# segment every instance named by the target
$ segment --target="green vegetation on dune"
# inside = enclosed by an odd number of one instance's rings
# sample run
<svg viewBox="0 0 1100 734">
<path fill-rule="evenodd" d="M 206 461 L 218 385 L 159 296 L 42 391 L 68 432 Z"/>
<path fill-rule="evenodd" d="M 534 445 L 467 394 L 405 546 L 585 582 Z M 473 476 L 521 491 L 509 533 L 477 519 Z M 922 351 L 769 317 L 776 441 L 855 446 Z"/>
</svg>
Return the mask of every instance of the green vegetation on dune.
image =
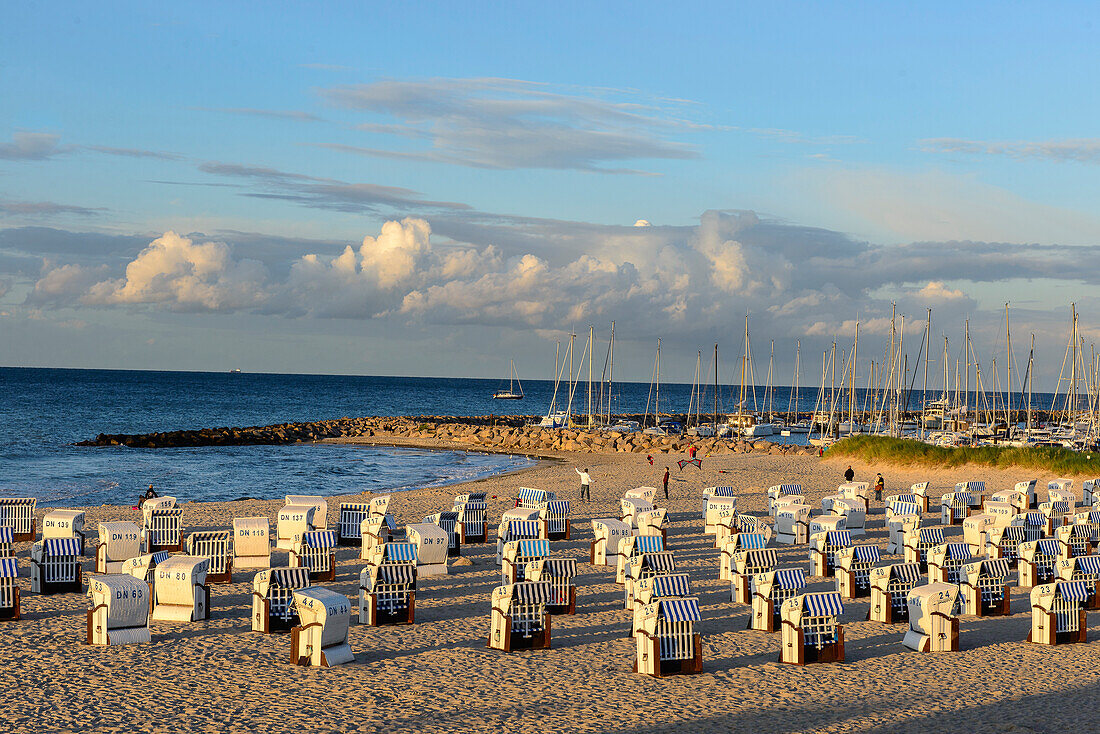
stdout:
<svg viewBox="0 0 1100 734">
<path fill-rule="evenodd" d="M 925 466 L 935 468 L 952 468 L 967 465 L 986 466 L 996 468 L 1019 468 L 1065 475 L 1081 475 L 1100 476 L 1100 453 L 1080 453 L 1061 447 L 1040 447 L 1028 448 L 985 446 L 977 447 L 939 447 L 913 440 L 861 435 L 843 439 L 828 448 L 826 455 L 851 457 L 872 464 L 880 462 L 911 466 Z"/>
</svg>

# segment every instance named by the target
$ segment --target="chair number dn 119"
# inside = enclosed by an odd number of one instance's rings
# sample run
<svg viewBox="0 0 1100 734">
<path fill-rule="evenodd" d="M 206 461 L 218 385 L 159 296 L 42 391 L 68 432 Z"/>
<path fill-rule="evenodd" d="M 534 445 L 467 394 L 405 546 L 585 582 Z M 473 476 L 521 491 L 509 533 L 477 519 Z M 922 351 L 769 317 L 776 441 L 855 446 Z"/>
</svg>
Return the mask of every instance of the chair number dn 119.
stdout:
<svg viewBox="0 0 1100 734">
<path fill-rule="evenodd" d="M 138 534 L 134 533 L 111 533 L 111 540 L 114 541 L 130 540 L 132 541 L 138 539 Z"/>
</svg>

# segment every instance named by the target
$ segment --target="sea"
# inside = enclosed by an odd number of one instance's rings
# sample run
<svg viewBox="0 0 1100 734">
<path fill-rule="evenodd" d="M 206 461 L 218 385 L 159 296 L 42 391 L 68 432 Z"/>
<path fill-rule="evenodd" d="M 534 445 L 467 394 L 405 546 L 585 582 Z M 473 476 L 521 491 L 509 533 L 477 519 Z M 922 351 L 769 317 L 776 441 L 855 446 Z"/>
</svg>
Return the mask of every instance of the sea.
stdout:
<svg viewBox="0 0 1100 734">
<path fill-rule="evenodd" d="M 525 400 L 493 400 L 492 393 L 507 387 L 507 381 L 487 379 L 23 368 L 0 368 L 0 496 L 34 496 L 45 506 L 132 504 L 148 485 L 184 500 L 223 501 L 242 498 L 279 499 L 288 494 L 335 495 L 441 486 L 530 467 L 532 459 L 518 455 L 314 444 L 143 449 L 120 447 L 79 447 L 72 444 L 104 433 L 137 433 L 230 426 L 241 427 L 345 417 L 442 415 L 446 416 L 545 415 L 554 395 L 553 381 L 524 380 Z M 613 413 L 654 412 L 657 398 L 650 384 L 621 382 L 610 388 Z M 813 411 L 817 389 L 801 389 L 795 402 L 790 387 L 777 387 L 772 400 L 775 411 Z M 691 384 L 660 384 L 661 412 L 687 413 L 692 394 Z M 737 402 L 736 387 L 719 386 L 719 409 L 727 411 Z M 587 385 L 581 385 L 573 397 L 573 412 L 587 412 Z M 564 385 L 558 390 L 557 405 L 563 409 L 569 399 Z M 704 396 L 703 412 L 713 407 L 712 391 Z M 763 389 L 757 388 L 756 405 L 763 409 Z M 779 438 L 775 441 L 805 441 L 804 437 Z"/>
</svg>

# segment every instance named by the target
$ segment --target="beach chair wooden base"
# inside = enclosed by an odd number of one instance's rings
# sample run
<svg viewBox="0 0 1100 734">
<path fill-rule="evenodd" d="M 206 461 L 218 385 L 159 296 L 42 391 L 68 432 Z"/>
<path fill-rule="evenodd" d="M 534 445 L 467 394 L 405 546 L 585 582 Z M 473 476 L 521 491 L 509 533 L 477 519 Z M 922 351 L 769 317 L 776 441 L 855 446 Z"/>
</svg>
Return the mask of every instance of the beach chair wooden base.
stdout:
<svg viewBox="0 0 1100 734">
<path fill-rule="evenodd" d="M 487 531 L 483 530 L 480 534 L 470 534 L 466 532 L 464 528 L 459 532 L 461 544 L 483 544 L 487 542 Z"/>
<path fill-rule="evenodd" d="M 489 648 L 500 649 L 504 652 L 510 652 L 523 649 L 551 649 L 551 616 L 547 612 L 544 616 L 542 632 L 525 638 L 520 632 L 512 632 L 512 617 L 504 614 L 504 623 L 503 648 L 494 648 L 491 636 L 486 644 Z"/>
<path fill-rule="evenodd" d="M 547 529 L 547 536 L 550 541 L 570 540 L 570 523 L 567 518 L 564 522 L 564 532 L 550 532 Z"/>
<path fill-rule="evenodd" d="M 731 582 L 731 601 L 744 604 L 751 604 L 751 580 L 749 574 L 739 574 L 734 576 Z"/>
<path fill-rule="evenodd" d="M 1010 599 L 1011 586 L 1006 584 L 1004 587 L 1003 596 L 1000 600 L 980 602 L 976 611 L 976 616 L 980 617 L 1011 616 L 1011 597 Z"/>
<path fill-rule="evenodd" d="M 1029 631 L 1026 641 L 1053 646 L 1064 644 L 1083 643 L 1087 641 L 1086 611 L 1082 608 L 1079 612 L 1078 630 L 1062 632 L 1056 632 L 1050 642 L 1043 642 L 1033 639 L 1033 632 Z M 1047 629 L 1056 629 L 1057 621 L 1055 612 L 1042 613 L 1045 618 L 1043 622 Z"/>
<path fill-rule="evenodd" d="M 384 610 L 379 610 L 377 594 L 368 594 L 366 599 L 369 606 L 368 618 L 374 622 L 367 622 L 368 626 L 398 626 L 411 625 L 415 623 L 415 593 L 410 593 L 406 608 L 391 612 Z"/>
<path fill-rule="evenodd" d="M 576 611 L 576 593 L 577 589 L 574 585 L 569 588 L 569 600 L 567 604 L 559 605 L 547 605 L 546 608 L 547 613 L 553 615 L 575 615 Z"/>
<path fill-rule="evenodd" d="M 596 549 L 598 541 L 590 541 L 589 561 L 590 565 L 596 565 Z"/>
<path fill-rule="evenodd" d="M 12 606 L 8 607 L 0 608 L 0 621 L 19 621 L 21 618 L 20 595 L 20 588 L 16 586 L 13 590 Z"/>
<path fill-rule="evenodd" d="M 949 637 L 946 648 L 938 651 L 947 652 L 957 652 L 960 650 L 959 643 L 959 638 L 960 622 L 958 618 L 948 618 L 950 622 L 950 631 L 947 636 Z M 932 642 L 931 638 L 927 636 L 922 636 L 919 647 L 914 651 L 921 652 L 931 652 Z M 939 616 L 947 618 L 945 615 L 934 615 L 932 616 Z"/>
<path fill-rule="evenodd" d="M 653 672 L 648 674 L 655 678 L 660 678 L 672 675 L 686 675 L 702 673 L 702 658 L 701 635 L 697 633 L 693 635 L 693 657 L 689 659 L 677 660 L 661 660 Z M 658 659 L 660 654 L 660 640 L 643 632 L 639 632 L 647 638 L 647 652 L 654 659 Z M 633 673 L 639 673 L 639 664 L 637 658 L 633 665 Z"/>
<path fill-rule="evenodd" d="M 303 632 L 309 627 L 316 626 L 320 626 L 320 623 L 315 623 L 305 626 L 297 626 L 291 629 L 291 650 L 290 663 L 293 665 L 309 667 L 311 663 L 310 655 L 308 653 L 303 655 L 302 650 L 301 639 L 304 635 Z M 324 650 L 322 648 L 320 667 L 332 667 Z"/>
<path fill-rule="evenodd" d="M 182 540 L 180 542 L 173 544 L 150 544 L 147 550 L 149 554 L 165 551 L 170 552 L 183 552 L 183 545 Z"/>
<path fill-rule="evenodd" d="M 779 662 L 794 665 L 802 666 L 815 663 L 843 662 L 845 658 L 844 643 L 844 629 L 838 626 L 837 631 L 837 641 L 820 648 L 805 646 L 805 632 L 801 629 L 797 629 L 797 642 L 784 648 L 781 652 Z"/>
<path fill-rule="evenodd" d="M 873 603 L 868 611 L 867 617 L 867 621 L 874 621 L 886 624 L 894 624 L 909 621 L 908 608 L 906 604 L 899 607 L 894 607 L 892 600 L 893 594 L 889 592 L 882 593 L 883 601 L 880 607 Z"/>
<path fill-rule="evenodd" d="M 43 596 L 61 593 L 84 593 L 83 572 L 79 572 L 76 581 L 66 582 L 42 582 L 38 593 Z"/>
<path fill-rule="evenodd" d="M 362 545 L 362 538 L 361 537 L 344 536 L 340 534 L 338 529 L 337 540 L 337 544 L 340 546 L 352 546 L 357 547 Z"/>
<path fill-rule="evenodd" d="M 284 633 L 289 633 L 293 627 L 300 625 L 300 620 L 296 612 L 292 612 L 290 618 L 284 619 L 281 617 L 272 617 L 271 612 L 271 603 L 269 598 L 263 600 L 263 617 L 260 621 L 261 629 L 257 630 L 263 634 Z M 254 597 L 259 594 L 253 592 Z"/>
<path fill-rule="evenodd" d="M 838 590 L 843 599 L 852 599 L 870 597 L 871 591 L 869 583 L 865 586 L 861 586 L 857 585 L 856 576 L 854 572 L 841 569 L 835 572 L 838 584 Z"/>
<path fill-rule="evenodd" d="M 30 530 L 28 533 L 14 533 L 12 537 L 14 542 L 34 542 L 37 537 L 37 519 L 31 519 Z"/>
<path fill-rule="evenodd" d="M 233 568 L 232 557 L 227 562 L 225 571 L 221 573 L 208 573 L 206 579 L 207 583 L 224 584 L 229 584 L 233 583 Z"/>
</svg>

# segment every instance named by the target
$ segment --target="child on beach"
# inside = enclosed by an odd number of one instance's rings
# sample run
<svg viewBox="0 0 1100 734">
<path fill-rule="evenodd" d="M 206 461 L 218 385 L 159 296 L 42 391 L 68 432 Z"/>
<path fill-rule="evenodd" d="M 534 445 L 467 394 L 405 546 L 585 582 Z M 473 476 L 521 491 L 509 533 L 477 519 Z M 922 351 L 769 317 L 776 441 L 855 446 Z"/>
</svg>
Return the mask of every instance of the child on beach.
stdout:
<svg viewBox="0 0 1100 734">
<path fill-rule="evenodd" d="M 575 467 L 575 471 L 580 477 L 581 486 L 580 493 L 580 500 L 591 500 L 590 491 L 590 486 L 591 478 L 586 467 L 583 472 Z"/>
<path fill-rule="evenodd" d="M 666 465 L 665 470 L 663 477 L 663 485 L 664 495 L 667 500 L 669 497 L 668 486 L 670 475 L 670 469 Z"/>
</svg>

